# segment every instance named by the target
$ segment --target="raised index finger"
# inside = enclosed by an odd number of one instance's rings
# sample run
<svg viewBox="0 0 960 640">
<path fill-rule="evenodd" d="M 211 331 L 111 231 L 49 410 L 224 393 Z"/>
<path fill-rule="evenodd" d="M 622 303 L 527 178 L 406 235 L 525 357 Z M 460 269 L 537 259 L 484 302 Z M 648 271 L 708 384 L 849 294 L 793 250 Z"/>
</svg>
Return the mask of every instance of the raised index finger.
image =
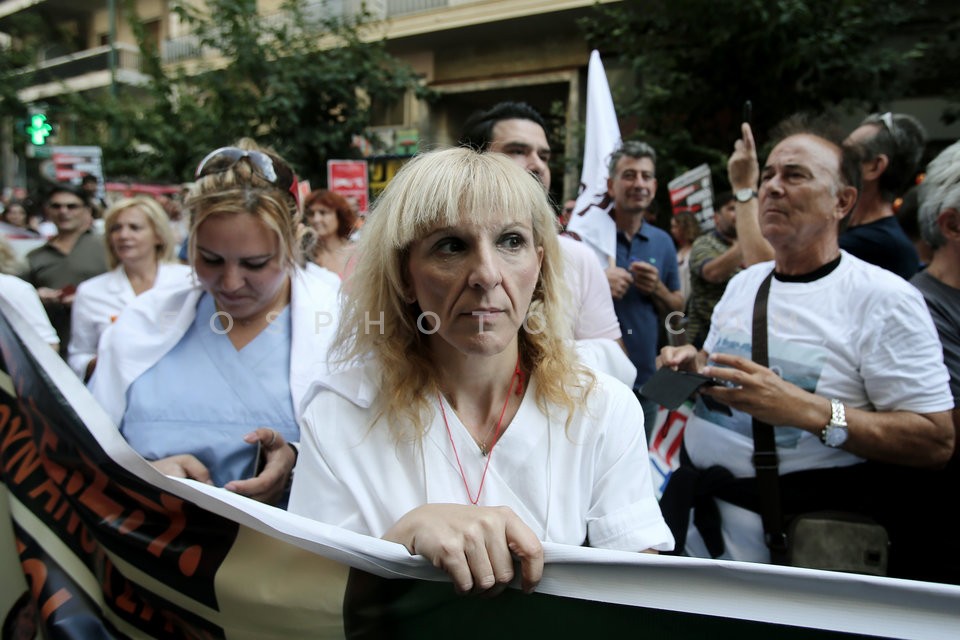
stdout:
<svg viewBox="0 0 960 640">
<path fill-rule="evenodd" d="M 755 148 L 755 143 L 750 124 L 744 121 L 741 126 L 742 138 L 744 142 L 745 150 L 753 152 Z"/>
</svg>

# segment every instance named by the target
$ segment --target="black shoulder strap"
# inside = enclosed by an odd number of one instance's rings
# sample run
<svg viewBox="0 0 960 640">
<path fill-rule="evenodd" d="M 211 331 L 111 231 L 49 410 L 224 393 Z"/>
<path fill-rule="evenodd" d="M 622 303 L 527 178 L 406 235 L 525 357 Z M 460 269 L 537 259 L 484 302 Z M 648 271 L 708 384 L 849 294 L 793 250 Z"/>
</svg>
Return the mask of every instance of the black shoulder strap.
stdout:
<svg viewBox="0 0 960 640">
<path fill-rule="evenodd" d="M 775 564 L 786 564 L 786 535 L 784 531 L 780 494 L 777 453 L 773 427 L 754 418 L 752 422 L 754 445 L 753 463 L 756 475 L 760 506 L 760 513 L 763 523 L 765 542 L 771 553 L 771 562 Z M 767 313 L 769 292 L 773 275 L 773 269 L 763 281 L 758 290 L 753 311 L 752 332 L 752 361 L 763 366 L 769 366 L 768 349 Z"/>
</svg>

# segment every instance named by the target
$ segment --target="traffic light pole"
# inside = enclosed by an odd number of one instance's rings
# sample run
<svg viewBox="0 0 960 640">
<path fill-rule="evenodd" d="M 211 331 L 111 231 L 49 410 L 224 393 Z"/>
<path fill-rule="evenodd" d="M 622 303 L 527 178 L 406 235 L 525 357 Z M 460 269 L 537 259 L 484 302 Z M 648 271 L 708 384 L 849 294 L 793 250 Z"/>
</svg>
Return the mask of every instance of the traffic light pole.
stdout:
<svg viewBox="0 0 960 640">
<path fill-rule="evenodd" d="M 0 161 L 2 161 L 2 183 L 4 188 L 11 188 L 18 185 L 18 171 L 20 164 L 18 157 L 14 154 L 13 149 L 12 135 L 13 123 L 10 117 L 5 117 L 0 120 Z"/>
<path fill-rule="evenodd" d="M 117 80 L 117 69 L 118 65 L 117 54 L 117 45 L 116 41 L 117 33 L 117 21 L 116 0 L 108 0 L 108 32 L 109 48 L 110 90 L 111 98 L 116 99 L 118 93 Z M 116 122 L 112 122 L 110 126 L 110 132 L 111 140 L 117 139 L 117 127 Z"/>
</svg>

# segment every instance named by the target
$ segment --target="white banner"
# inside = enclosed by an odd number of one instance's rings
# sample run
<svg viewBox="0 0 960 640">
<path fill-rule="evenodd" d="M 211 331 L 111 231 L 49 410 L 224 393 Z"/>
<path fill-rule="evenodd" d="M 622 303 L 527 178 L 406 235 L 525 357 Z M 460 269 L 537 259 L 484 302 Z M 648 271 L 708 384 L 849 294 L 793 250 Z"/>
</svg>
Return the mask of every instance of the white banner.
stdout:
<svg viewBox="0 0 960 640">
<path fill-rule="evenodd" d="M 5 500 L 0 527 L 0 616 L 5 631 L 56 638 L 122 637 L 189 637 L 245 639 L 342 637 L 355 611 L 341 607 L 348 566 L 385 578 L 411 578 L 413 587 L 446 581 L 445 574 L 401 546 L 312 521 L 214 487 L 163 476 L 134 452 L 70 369 L 0 296 L 0 499 Z M 804 638 L 823 630 L 903 638 L 955 638 L 960 627 L 960 587 L 766 565 L 639 554 L 544 543 L 546 568 L 536 596 L 509 592 L 493 599 L 459 598 L 448 584 L 441 585 L 444 600 L 411 608 L 408 601 L 392 609 L 391 624 L 438 633 L 438 620 L 461 607 L 472 607 L 502 630 L 519 623 L 559 637 L 585 623 L 601 637 L 644 628 L 644 621 L 656 620 L 676 638 L 777 636 L 783 633 L 769 624 L 803 627 Z M 485 623 L 456 630 L 457 637 L 488 637 L 491 627 Z M 10 575 L 17 564 L 26 580 Z"/>
</svg>

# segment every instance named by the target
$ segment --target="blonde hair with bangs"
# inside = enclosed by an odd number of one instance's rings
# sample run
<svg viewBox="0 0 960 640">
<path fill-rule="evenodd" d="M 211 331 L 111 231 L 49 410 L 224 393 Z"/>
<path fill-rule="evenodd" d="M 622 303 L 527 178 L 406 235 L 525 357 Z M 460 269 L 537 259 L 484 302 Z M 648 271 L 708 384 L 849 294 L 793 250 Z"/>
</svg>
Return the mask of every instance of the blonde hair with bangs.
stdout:
<svg viewBox="0 0 960 640">
<path fill-rule="evenodd" d="M 106 211 L 104 215 L 104 240 L 107 250 L 107 261 L 110 269 L 114 268 L 120 263 L 110 240 L 111 228 L 121 213 L 129 209 L 138 208 L 143 211 L 159 242 L 156 251 L 157 262 L 175 262 L 174 249 L 175 241 L 168 217 L 161 205 L 153 197 L 143 196 L 135 196 L 121 199 L 112 204 Z"/>
<path fill-rule="evenodd" d="M 223 172 L 211 173 L 195 180 L 184 203 L 191 215 L 188 251 L 190 265 L 196 265 L 196 245 L 197 229 L 208 218 L 212 216 L 248 213 L 255 216 L 276 234 L 284 264 L 290 270 L 302 263 L 302 240 L 307 231 L 300 225 L 301 213 L 291 194 L 271 183 L 257 172 L 248 158 L 242 158 Z M 248 151 L 259 151 L 268 155 L 275 162 L 286 163 L 280 156 L 267 148 L 261 147 L 250 138 L 242 138 L 233 146 Z"/>
<path fill-rule="evenodd" d="M 384 416 L 397 438 L 422 438 L 429 410 L 440 385 L 426 345 L 428 336 L 418 329 L 419 305 L 404 301 L 410 245 L 436 229 L 458 225 L 464 216 L 510 215 L 522 218 L 527 211 L 532 228 L 534 246 L 544 248 L 540 274 L 528 312 L 528 328 L 519 329 L 519 351 L 523 368 L 537 376 L 537 405 L 546 413 L 550 404 L 564 408 L 568 427 L 576 409 L 582 406 L 595 383 L 595 376 L 579 363 L 563 338 L 565 286 L 555 217 L 540 183 L 504 155 L 481 153 L 465 147 L 428 152 L 413 159 L 397 173 L 375 204 L 361 235 L 357 266 L 345 288 L 347 295 L 335 343 L 334 359 L 341 363 L 374 359 L 382 374 L 382 391 L 378 417 Z"/>
</svg>

